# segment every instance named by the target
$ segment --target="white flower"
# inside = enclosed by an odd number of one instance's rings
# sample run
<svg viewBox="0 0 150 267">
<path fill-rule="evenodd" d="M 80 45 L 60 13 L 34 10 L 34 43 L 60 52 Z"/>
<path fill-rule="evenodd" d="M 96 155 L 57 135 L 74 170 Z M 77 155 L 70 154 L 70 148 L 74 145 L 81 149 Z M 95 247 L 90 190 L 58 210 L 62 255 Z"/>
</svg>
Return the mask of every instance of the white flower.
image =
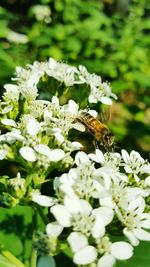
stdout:
<svg viewBox="0 0 150 267">
<path fill-rule="evenodd" d="M 103 164 L 105 163 L 105 160 L 104 155 L 101 150 L 97 149 L 95 151 L 95 155 L 94 153 L 90 153 L 88 156 L 90 159 L 98 163 Z"/>
<path fill-rule="evenodd" d="M 16 74 L 17 78 L 13 79 L 19 81 L 19 85 L 18 87 L 19 91 L 24 98 L 26 99 L 35 100 L 38 94 L 38 92 L 37 85 L 42 75 L 44 75 L 45 71 L 46 70 L 42 68 L 42 63 L 34 62 L 34 64 L 32 65 L 28 65 L 28 68 L 26 69 L 20 67 L 16 67 Z"/>
<path fill-rule="evenodd" d="M 34 5 L 32 9 L 33 14 L 34 13 L 37 20 L 38 21 L 44 21 L 46 23 L 50 23 L 51 21 L 51 16 L 50 18 L 51 12 L 50 7 L 46 5 Z"/>
<path fill-rule="evenodd" d="M 112 104 L 112 101 L 110 97 L 117 98 L 115 94 L 113 94 L 109 85 L 105 82 L 102 83 L 101 77 L 95 74 L 90 74 L 85 67 L 80 65 L 79 68 L 80 74 L 79 76 L 80 80 L 90 85 L 91 92 L 88 99 L 89 101 L 89 103 L 93 103 L 102 102 L 103 104 L 110 105 Z"/>
<path fill-rule="evenodd" d="M 6 102 L 12 101 L 12 102 L 20 100 L 19 99 L 19 89 L 17 85 L 11 84 L 6 84 L 5 83 L 4 88 L 6 91 L 4 93 L 3 97 Z"/>
<path fill-rule="evenodd" d="M 77 103 L 73 100 L 71 100 L 73 99 L 69 100 L 68 104 L 67 104 L 63 106 L 62 107 L 62 112 L 66 113 L 70 116 L 72 116 L 76 117 L 78 112 L 79 107 Z"/>
<path fill-rule="evenodd" d="M 99 149 L 96 149 L 95 154 L 92 154 L 92 153 L 88 155 L 89 158 L 94 161 L 101 164 L 103 166 L 97 169 L 97 177 L 98 175 L 100 180 L 103 179 L 104 181 L 104 185 L 107 190 L 111 187 L 112 183 L 113 182 L 117 183 L 121 181 L 128 182 L 128 177 L 124 174 L 120 172 L 119 167 L 121 159 L 120 155 L 117 153 L 107 153 L 103 154 Z"/>
<path fill-rule="evenodd" d="M 144 199 L 140 196 L 138 198 L 134 198 L 134 199 L 126 203 L 126 206 L 124 202 L 122 209 L 116 208 L 116 212 L 119 219 L 125 226 L 125 229 L 124 227 L 123 232 L 129 240 L 133 246 L 137 246 L 139 244 L 139 240 L 145 240 L 150 241 L 150 233 L 147 231 L 146 230 L 150 229 L 150 214 L 144 212 L 145 208 L 145 203 Z"/>
<path fill-rule="evenodd" d="M 116 242 L 112 243 L 109 241 L 107 241 L 107 239 L 105 236 L 101 242 L 105 243 L 104 247 L 103 245 L 103 250 L 105 247 L 106 251 L 103 251 L 104 255 L 98 260 L 97 267 L 110 267 L 114 266 L 116 259 L 123 260 L 125 260 L 131 258 L 133 254 L 133 248 L 129 243 L 121 241 Z M 101 247 L 99 243 L 99 249 L 101 253 Z M 107 245 L 106 245 L 107 243 L 109 244 Z"/>
<path fill-rule="evenodd" d="M 27 35 L 15 32 L 10 30 L 8 33 L 7 37 L 8 41 L 16 43 L 20 43 L 25 44 L 28 42 L 28 38 Z"/>
<path fill-rule="evenodd" d="M 24 140 L 24 138 L 21 134 L 20 130 L 14 129 L 12 129 L 12 131 L 5 134 L 0 135 L 0 143 L 5 142 L 9 144 L 12 144 L 17 141 L 23 142 Z"/>
<path fill-rule="evenodd" d="M 76 155 L 75 160 L 77 167 L 78 168 L 73 168 L 67 173 L 69 174 L 63 174 L 60 178 L 60 185 L 59 189 L 65 193 L 67 195 L 72 198 L 78 197 L 84 199 L 90 199 L 91 197 L 98 198 L 99 194 L 100 194 L 102 189 L 103 189 L 96 179 L 97 179 L 97 171 L 94 166 L 94 165 L 89 159 L 87 155 L 83 152 L 78 152 Z"/>
<path fill-rule="evenodd" d="M 130 258 L 133 254 L 133 248 L 129 243 L 121 241 L 112 243 L 109 239 L 109 238 L 105 236 L 99 239 L 96 239 L 96 243 L 97 243 L 95 247 L 88 244 L 88 239 L 82 234 L 78 232 L 73 232 L 68 236 L 67 240 L 70 245 L 72 250 L 74 254 L 73 259 L 74 263 L 81 265 L 85 265 L 96 262 L 98 257 L 98 253 L 103 256 L 101 256 L 98 260 L 97 264 L 92 266 L 103 267 L 112 267 L 117 259 L 121 260 L 125 260 Z"/>
<path fill-rule="evenodd" d="M 126 171 L 126 172 L 131 173 L 139 173 L 140 171 L 141 166 L 144 164 L 144 160 L 140 155 L 139 153 L 133 150 L 134 151 L 131 151 L 130 155 L 128 154 L 126 150 L 123 149 L 121 152 L 122 152 L 122 156 L 125 163 L 124 166 L 126 167 L 124 167 Z"/>
<path fill-rule="evenodd" d="M 78 152 L 75 157 L 75 162 L 77 166 L 81 166 L 83 163 L 83 165 L 87 164 L 92 165 L 91 161 L 89 160 L 88 155 L 84 152 Z"/>
<path fill-rule="evenodd" d="M 110 97 L 113 97 L 115 99 L 117 98 L 115 94 L 113 94 L 109 85 L 105 82 L 102 83 L 97 86 L 91 81 L 90 85 L 91 87 L 91 93 L 89 97 L 89 102 L 92 103 L 102 102 L 103 104 L 110 105 L 112 104 L 112 101 Z"/>
<path fill-rule="evenodd" d="M 90 236 L 91 235 L 95 238 L 102 237 L 105 233 L 105 226 L 109 224 L 112 220 L 114 214 L 111 208 L 103 207 L 101 207 L 97 209 L 92 210 L 91 206 L 87 201 L 79 199 L 72 199 L 66 196 L 64 199 L 64 205 L 60 204 L 55 205 L 50 209 L 52 214 L 53 214 L 56 219 L 58 223 L 64 227 L 68 227 L 72 226 L 74 231 L 78 231 L 86 236 Z"/>
<path fill-rule="evenodd" d="M 64 137 L 68 137 L 68 133 L 71 128 L 75 128 L 76 127 L 75 118 L 77 117 L 78 111 L 78 105 L 72 100 L 69 101 L 68 104 L 62 105 L 64 106 L 59 105 L 59 100 L 56 96 L 54 97 L 53 97 L 49 107 L 48 110 L 45 110 L 44 115 L 44 121 L 47 131 L 48 134 L 50 135 L 54 135 L 58 141 L 59 143 L 63 143 L 66 138 Z"/>
<path fill-rule="evenodd" d="M 80 80 L 84 82 L 85 83 L 90 84 L 92 83 L 96 85 L 94 86 L 98 86 L 100 85 L 102 80 L 101 81 L 101 77 L 95 74 L 91 74 L 88 72 L 86 67 L 82 65 L 79 65 L 79 76 Z"/>
<path fill-rule="evenodd" d="M 96 162 L 101 164 L 102 165 L 109 165 L 111 166 L 112 164 L 117 167 L 118 165 L 118 168 L 121 164 L 121 156 L 120 154 L 115 152 L 116 153 L 109 153 L 111 152 L 103 154 L 101 150 L 97 149 L 96 149 L 94 154 L 90 153 L 88 156 L 90 159 Z"/>
<path fill-rule="evenodd" d="M 127 173 L 131 173 L 133 174 L 136 181 L 137 182 L 141 181 L 140 180 L 139 175 L 141 173 L 150 173 L 150 165 L 145 162 L 145 160 L 141 157 L 139 153 L 133 150 L 134 151 L 131 151 L 130 155 L 128 154 L 126 150 L 123 149 L 121 152 L 122 152 L 122 157 L 124 161 L 123 165 L 125 170 Z"/>
<path fill-rule="evenodd" d="M 19 88 L 21 90 L 19 90 L 21 95 L 26 99 L 35 100 L 38 94 L 38 90 L 35 85 L 33 86 L 32 84 L 37 80 L 37 76 L 35 79 L 35 76 L 33 77 L 32 76 L 30 81 L 29 79 L 28 82 L 25 82 L 21 84 Z M 32 81 L 32 78 L 34 79 Z"/>
<path fill-rule="evenodd" d="M 59 81 L 64 82 L 66 86 L 71 86 L 77 83 L 82 83 L 78 78 L 76 81 L 76 74 L 78 74 L 78 71 L 76 67 L 73 67 L 67 64 L 58 62 L 52 58 L 50 58 L 48 63 L 48 67 L 46 71 L 47 75 L 54 78 L 58 80 Z"/>
<path fill-rule="evenodd" d="M 6 91 L 7 92 L 14 94 L 18 96 L 19 93 L 18 86 L 13 84 L 6 84 L 5 83 L 4 88 Z"/>
<path fill-rule="evenodd" d="M 88 240 L 86 236 L 78 232 L 73 232 L 68 236 L 67 240 L 71 248 L 74 253 L 74 255 L 73 259 L 74 263 L 84 265 L 89 264 L 95 260 L 97 256 L 97 251 L 95 247 L 91 246 L 88 245 Z"/>
</svg>

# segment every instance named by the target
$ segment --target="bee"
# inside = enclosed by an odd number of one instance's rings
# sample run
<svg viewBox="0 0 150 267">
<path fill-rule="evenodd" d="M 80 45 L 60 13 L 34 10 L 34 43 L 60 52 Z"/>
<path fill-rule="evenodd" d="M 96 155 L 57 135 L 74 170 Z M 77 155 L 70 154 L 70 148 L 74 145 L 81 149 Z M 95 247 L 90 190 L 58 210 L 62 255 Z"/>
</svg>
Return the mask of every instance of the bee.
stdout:
<svg viewBox="0 0 150 267">
<path fill-rule="evenodd" d="M 114 136 L 113 134 L 106 124 L 102 123 L 101 121 L 97 119 L 87 112 L 82 112 L 80 116 L 76 119 L 85 126 L 88 132 L 94 136 L 94 142 L 97 147 L 101 146 L 102 147 L 107 151 L 112 151 L 114 144 Z"/>
</svg>

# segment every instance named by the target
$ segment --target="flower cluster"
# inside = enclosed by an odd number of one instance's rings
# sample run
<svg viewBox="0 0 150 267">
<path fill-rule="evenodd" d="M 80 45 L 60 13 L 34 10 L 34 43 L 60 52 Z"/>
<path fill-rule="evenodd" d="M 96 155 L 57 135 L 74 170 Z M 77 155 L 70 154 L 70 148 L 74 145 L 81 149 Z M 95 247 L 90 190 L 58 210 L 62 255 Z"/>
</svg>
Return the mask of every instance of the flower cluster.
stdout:
<svg viewBox="0 0 150 267">
<path fill-rule="evenodd" d="M 150 216 L 148 208 L 147 198 L 150 194 L 150 164 L 141 157 L 138 152 L 133 151 L 129 154 L 123 149 L 120 154 L 107 152 L 103 154 L 98 148 L 95 153 L 86 154 L 85 152 L 78 152 L 75 157 L 75 166 L 59 177 L 55 178 L 54 185 L 56 195 L 55 204 L 50 204 L 50 212 L 54 215 L 55 221 L 48 224 L 46 228 L 46 232 L 50 239 L 56 237 L 61 239 L 61 234 L 64 228 L 69 230 L 66 239 L 72 250 L 73 254 L 73 260 L 77 265 L 101 267 L 113 266 L 117 259 L 122 260 L 130 258 L 133 254 L 133 247 L 138 245 L 141 240 L 145 240 L 150 241 Z M 117 228 L 117 232 L 125 236 L 128 242 L 124 241 L 123 236 L 120 241 L 114 242 L 110 239 Z M 38 204 L 42 204 L 42 200 Z"/>
<path fill-rule="evenodd" d="M 28 65 L 26 69 L 17 66 L 16 73 L 17 77 L 14 79 L 19 81 L 18 89 L 22 95 L 26 98 L 33 98 L 35 99 L 38 93 L 37 85 L 41 77 L 45 75 L 45 74 L 50 77 L 55 79 L 60 82 L 65 84 L 66 87 L 70 87 L 74 85 L 79 85 L 83 84 L 88 85 L 89 91 L 89 103 L 95 103 L 99 102 L 110 105 L 112 104 L 111 98 L 117 98 L 115 94 L 113 94 L 111 88 L 108 83 L 102 81 L 101 77 L 95 74 L 89 73 L 85 67 L 80 65 L 79 67 L 71 66 L 67 64 L 62 62 L 58 62 L 51 57 L 47 62 L 34 62 L 33 65 Z"/>
<path fill-rule="evenodd" d="M 13 172 L 9 178 L 9 172 L 0 177 L 0 199 L 2 206 L 13 207 L 18 204 L 33 206 L 35 210 L 41 207 L 50 209 L 51 217 L 54 221 L 48 223 L 48 220 L 40 210 L 40 214 L 46 226 L 46 234 L 39 234 L 34 247 L 43 254 L 46 245 L 46 252 L 53 256 L 66 247 L 71 249 L 74 263 L 79 266 L 96 267 L 110 267 L 114 265 L 117 259 L 122 260 L 129 259 L 133 254 L 133 247 L 138 245 L 141 239 L 150 241 L 150 218 L 149 207 L 150 185 L 150 164 L 140 156 L 138 152 L 132 150 L 130 154 L 123 149 L 120 153 L 97 150 L 93 145 L 92 153 L 81 152 L 83 148 L 77 137 L 80 132 L 85 131 L 85 127 L 79 118 L 83 111 L 96 115 L 96 110 L 88 110 L 83 104 L 88 102 L 94 104 L 98 102 L 109 105 L 112 103 L 112 98 L 116 98 L 108 84 L 102 81 L 100 76 L 89 73 L 84 66 L 74 67 L 51 58 L 46 62 L 35 62 L 25 68 L 17 67 L 13 84 L 4 85 L 5 90 L 0 103 L 0 159 L 13 163 Z M 41 100 L 39 96 L 39 87 L 42 81 L 48 78 L 50 82 L 49 100 Z M 70 87 L 79 95 L 82 88 L 85 93 L 85 98 L 83 102 L 79 97 L 79 104 L 72 99 L 63 102 Z M 42 194 L 42 183 L 54 184 L 48 195 Z M 116 242 L 111 238 L 117 234 L 123 238 Z"/>
<path fill-rule="evenodd" d="M 34 62 L 33 65 L 29 65 L 25 68 L 19 67 L 16 68 L 16 77 L 12 80 L 16 82 L 4 85 L 5 90 L 0 103 L 0 123 L 1 127 L 0 144 L 0 159 L 4 160 L 12 161 L 19 166 L 18 171 L 20 171 L 20 166 L 24 169 L 29 181 L 27 184 L 33 182 L 33 190 L 39 185 L 43 183 L 50 173 L 55 169 L 63 172 L 74 164 L 74 158 L 72 154 L 73 151 L 81 149 L 82 145 L 75 140 L 70 139 L 69 134 L 71 129 L 75 129 L 77 131 L 84 131 L 85 129 L 76 119 L 81 111 L 78 104 L 73 100 L 71 99 L 61 106 L 59 99 L 56 95 L 60 94 L 60 90 L 58 87 L 63 84 L 67 87 L 75 85 L 79 86 L 85 83 L 89 85 L 91 89 L 94 85 L 97 89 L 101 82 L 101 79 L 87 72 L 82 65 L 77 68 L 64 63 L 58 62 L 51 57 L 47 62 Z M 53 82 L 57 82 L 56 87 L 53 91 L 54 95 L 51 94 L 51 82 L 49 94 L 51 97 L 51 101 L 38 99 L 39 91 L 38 87 L 41 80 L 48 76 Z M 111 88 L 109 93 L 103 90 L 102 94 L 109 99 L 112 95 Z M 101 102 L 101 97 L 96 99 Z M 23 190 L 25 195 L 28 190 Z M 63 96 L 63 95 L 63 90 L 60 95 Z M 32 173 L 32 179 L 30 174 L 30 173 Z M 96 81 L 99 79 L 99 83 Z"/>
</svg>

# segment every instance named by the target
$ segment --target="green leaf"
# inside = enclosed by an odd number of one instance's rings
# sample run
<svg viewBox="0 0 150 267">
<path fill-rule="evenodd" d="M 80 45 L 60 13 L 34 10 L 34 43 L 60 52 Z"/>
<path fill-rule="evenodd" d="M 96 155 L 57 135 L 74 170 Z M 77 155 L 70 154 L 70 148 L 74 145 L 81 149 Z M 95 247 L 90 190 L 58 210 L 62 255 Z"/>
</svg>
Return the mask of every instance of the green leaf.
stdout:
<svg viewBox="0 0 150 267">
<path fill-rule="evenodd" d="M 7 263 L 12 264 L 7 266 L 12 266 L 13 263 L 13 267 L 15 264 L 15 267 L 26 267 L 21 261 L 16 258 L 13 254 L 8 251 L 2 251 L 2 253 L 4 257 L 7 261 L 10 261 Z"/>
<path fill-rule="evenodd" d="M 3 267 L 16 267 L 16 266 L 8 261 L 4 256 L 0 255 L 0 266 Z"/>
<path fill-rule="evenodd" d="M 38 267 L 56 267 L 55 261 L 53 257 L 49 256 L 41 256 L 39 259 L 37 266 Z"/>
</svg>

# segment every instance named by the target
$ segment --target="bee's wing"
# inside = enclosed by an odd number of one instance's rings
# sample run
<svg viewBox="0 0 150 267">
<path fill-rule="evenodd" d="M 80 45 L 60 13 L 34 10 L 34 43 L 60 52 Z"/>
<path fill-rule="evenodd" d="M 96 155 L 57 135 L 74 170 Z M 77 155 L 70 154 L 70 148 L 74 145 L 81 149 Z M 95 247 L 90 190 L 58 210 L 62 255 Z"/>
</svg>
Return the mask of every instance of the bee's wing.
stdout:
<svg viewBox="0 0 150 267">
<path fill-rule="evenodd" d="M 106 123 L 110 120 L 111 116 L 111 114 L 110 109 L 106 109 L 108 110 L 103 110 L 100 114 L 100 119 L 102 123 Z"/>
</svg>

